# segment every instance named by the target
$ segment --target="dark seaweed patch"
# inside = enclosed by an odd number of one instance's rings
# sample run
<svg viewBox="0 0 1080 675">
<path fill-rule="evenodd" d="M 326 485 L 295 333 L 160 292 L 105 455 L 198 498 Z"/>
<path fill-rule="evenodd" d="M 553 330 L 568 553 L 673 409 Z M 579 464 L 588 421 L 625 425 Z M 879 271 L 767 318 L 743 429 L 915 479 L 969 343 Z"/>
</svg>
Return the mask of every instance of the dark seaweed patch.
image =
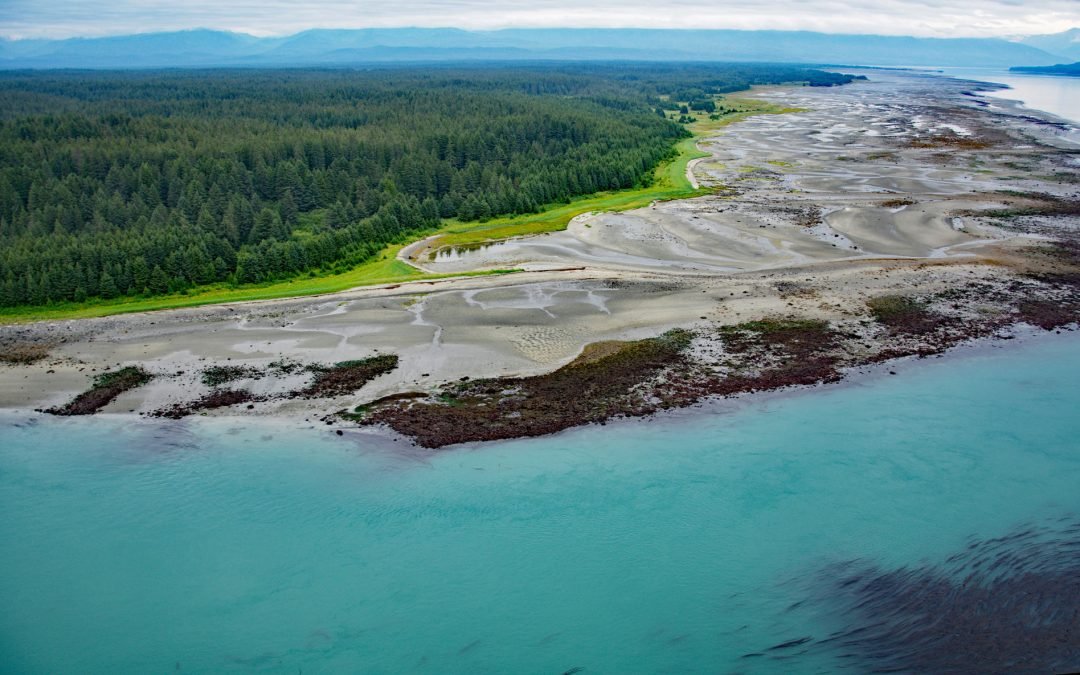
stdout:
<svg viewBox="0 0 1080 675">
<path fill-rule="evenodd" d="M 836 352 L 841 337 L 826 321 L 807 319 L 766 319 L 720 328 L 720 335 L 726 352 L 735 357 L 736 361 L 733 371 L 723 378 L 709 377 L 703 383 L 703 395 L 731 396 L 735 394 L 836 381 L 841 378 L 837 366 L 839 361 Z"/>
<path fill-rule="evenodd" d="M 1038 527 L 1023 527 L 999 538 L 974 540 L 941 563 L 889 569 L 870 562 L 856 561 L 830 566 L 814 577 L 815 597 L 808 603 L 824 614 L 823 625 L 840 619 L 836 630 L 822 638 L 800 637 L 751 654 L 768 653 L 802 645 L 815 652 L 831 654 L 861 672 L 961 673 L 1040 673 L 1073 672 L 1080 668 L 1080 520 L 1069 518 Z"/>
<path fill-rule="evenodd" d="M 1029 216 L 1073 216 L 1080 215 L 1080 200 L 1043 193 L 1025 192 L 1003 192 L 1013 203 L 1008 208 L 1002 209 L 964 212 L 964 215 L 970 215 L 1006 219 L 1017 218 Z"/>
<path fill-rule="evenodd" d="M 731 353 L 742 354 L 757 350 L 767 350 L 793 358 L 805 358 L 820 351 L 830 349 L 836 345 L 837 336 L 830 328 L 828 322 L 808 319 L 764 319 L 721 328 L 720 331 L 725 348 Z"/>
<path fill-rule="evenodd" d="M 394 355 L 380 355 L 363 359 L 339 362 L 331 366 L 312 366 L 308 368 L 315 373 L 314 381 L 307 387 L 297 392 L 299 396 L 307 398 L 330 397 L 352 394 L 376 377 L 394 370 L 398 364 L 398 357 Z"/>
<path fill-rule="evenodd" d="M 268 364 L 268 370 L 279 376 L 291 375 L 308 369 L 308 366 L 291 359 L 282 358 Z"/>
<path fill-rule="evenodd" d="M 906 206 L 913 205 L 917 203 L 915 200 L 908 198 L 894 198 L 881 202 L 881 207 L 891 209 Z"/>
<path fill-rule="evenodd" d="M 104 373 L 96 377 L 92 387 L 64 406 L 51 408 L 45 411 L 51 414 L 65 416 L 93 414 L 110 403 L 123 393 L 147 383 L 152 379 L 152 375 L 141 368 L 136 366 L 130 366 L 118 370 Z"/>
<path fill-rule="evenodd" d="M 532 377 L 483 379 L 456 383 L 442 388 L 432 401 L 392 401 L 387 405 L 371 406 L 361 422 L 368 424 L 386 424 L 400 433 L 410 436 L 421 446 L 433 448 L 456 443 L 544 435 L 574 426 L 607 420 L 618 415 L 644 415 L 671 404 L 660 390 L 640 387 L 663 373 L 676 380 L 683 376 L 678 369 L 686 364 L 683 354 L 693 336 L 686 330 L 673 330 L 661 336 L 620 345 L 599 355 L 588 355 L 551 373 Z"/>
<path fill-rule="evenodd" d="M 725 376 L 716 373 L 685 355 L 695 335 L 685 330 L 674 330 L 655 338 L 626 343 L 601 343 L 589 346 L 577 360 L 550 374 L 521 378 L 497 378 L 460 382 L 443 388 L 425 401 L 384 400 L 383 404 L 369 404 L 346 418 L 365 424 L 384 424 L 409 437 L 423 447 L 436 448 L 456 443 L 544 435 L 582 424 L 601 423 L 620 416 L 639 417 L 670 408 L 690 405 L 704 398 L 839 380 L 835 350 L 840 338 L 826 321 L 773 318 L 721 329 L 720 336 L 735 364 Z"/>
<path fill-rule="evenodd" d="M 221 408 L 262 400 L 245 390 L 237 390 L 226 389 L 222 390 L 216 390 L 201 398 L 190 402 L 176 404 L 168 408 L 151 413 L 151 416 L 178 419 L 206 410 Z"/>
<path fill-rule="evenodd" d="M 202 372 L 201 379 L 206 386 L 215 387 L 231 382 L 242 379 L 258 379 L 262 377 L 262 372 L 256 368 L 251 366 L 229 365 L 215 365 L 207 368 Z"/>
<path fill-rule="evenodd" d="M 1051 330 L 1077 322 L 1080 312 L 1080 303 L 1076 302 L 1060 301 L 1033 300 L 1019 303 L 1017 307 L 1020 320 L 1047 330 Z"/>
<path fill-rule="evenodd" d="M 48 356 L 51 345 L 43 343 L 16 341 L 0 345 L 0 363 L 5 363 L 11 365 L 28 365 L 43 359 Z"/>
<path fill-rule="evenodd" d="M 986 140 L 968 137 L 952 132 L 921 136 L 913 139 L 907 145 L 912 148 L 926 149 L 945 148 L 952 148 L 962 150 L 978 150 L 990 147 L 991 143 Z"/>
</svg>

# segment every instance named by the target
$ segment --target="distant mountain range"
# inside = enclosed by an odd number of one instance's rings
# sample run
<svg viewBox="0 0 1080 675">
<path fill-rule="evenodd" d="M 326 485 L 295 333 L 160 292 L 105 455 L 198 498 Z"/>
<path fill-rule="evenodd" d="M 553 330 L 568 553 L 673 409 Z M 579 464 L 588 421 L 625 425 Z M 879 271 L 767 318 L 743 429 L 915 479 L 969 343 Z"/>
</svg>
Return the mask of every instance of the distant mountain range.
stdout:
<svg viewBox="0 0 1080 675">
<path fill-rule="evenodd" d="M 207 30 L 195 30 L 96 38 L 0 40 L 0 68 L 138 68 L 235 66 L 239 67 L 347 65 L 371 63 L 494 60 L 620 60 L 764 61 L 801 63 L 898 66 L 1038 66 L 1058 63 L 1075 52 L 1080 59 L 1080 28 L 1060 34 L 1009 40 L 993 38 L 929 38 L 772 31 L 615 29 L 512 29 L 478 32 L 449 28 L 397 28 L 379 29 L 310 30 L 286 37 L 260 38 L 244 34 Z"/>
<path fill-rule="evenodd" d="M 1033 36 L 1021 38 L 1019 42 L 1058 56 L 1064 57 L 1068 61 L 1080 61 L 1080 28 L 1073 29 L 1057 34 Z"/>
</svg>

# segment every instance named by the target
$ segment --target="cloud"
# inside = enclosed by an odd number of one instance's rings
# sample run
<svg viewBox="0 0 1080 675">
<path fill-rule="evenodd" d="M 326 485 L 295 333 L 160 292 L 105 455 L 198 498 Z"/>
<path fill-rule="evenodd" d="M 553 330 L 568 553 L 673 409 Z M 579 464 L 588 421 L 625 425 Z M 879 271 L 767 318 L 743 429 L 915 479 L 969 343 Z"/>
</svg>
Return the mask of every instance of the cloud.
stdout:
<svg viewBox="0 0 1080 675">
<path fill-rule="evenodd" d="M 1079 0 L 797 0 L 684 0 L 671 5 L 651 0 L 395 0 L 389 3 L 384 0 L 216 0 L 0 0 L 0 35 L 8 37 L 67 37 L 162 31 L 201 27 L 265 35 L 287 35 L 309 28 L 345 28 L 415 26 L 451 26 L 480 30 L 510 27 L 623 27 L 811 30 L 836 33 L 897 34 L 948 37 L 1056 33 L 1080 24 Z"/>
</svg>

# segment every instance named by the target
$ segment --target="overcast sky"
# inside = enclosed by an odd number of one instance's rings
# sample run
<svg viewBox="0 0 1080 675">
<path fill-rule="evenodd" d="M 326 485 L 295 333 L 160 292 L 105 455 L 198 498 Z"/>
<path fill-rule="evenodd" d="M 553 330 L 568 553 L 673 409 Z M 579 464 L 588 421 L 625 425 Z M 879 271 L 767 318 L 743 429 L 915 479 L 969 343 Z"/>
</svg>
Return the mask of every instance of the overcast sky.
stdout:
<svg viewBox="0 0 1080 675">
<path fill-rule="evenodd" d="M 491 29 L 507 27 L 612 27 L 793 29 L 856 33 L 895 34 L 949 37 L 1055 33 L 1080 25 L 1080 0 L 768 0 L 688 0 L 669 3 L 660 0 L 101 0 L 0 0 L 0 37 L 65 37 L 135 33 L 202 27 L 268 35 L 284 35 L 315 27 L 343 28 L 405 26 L 452 26 L 471 29 Z"/>
</svg>

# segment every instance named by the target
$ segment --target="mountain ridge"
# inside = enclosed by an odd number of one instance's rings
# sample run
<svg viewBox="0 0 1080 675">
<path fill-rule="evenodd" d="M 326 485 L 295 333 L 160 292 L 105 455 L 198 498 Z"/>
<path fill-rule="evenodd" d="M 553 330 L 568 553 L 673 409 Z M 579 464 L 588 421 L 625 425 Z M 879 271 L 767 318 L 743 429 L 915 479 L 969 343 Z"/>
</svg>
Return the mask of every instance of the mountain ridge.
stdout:
<svg viewBox="0 0 1080 675">
<path fill-rule="evenodd" d="M 364 29 L 312 29 L 281 37 L 258 37 L 240 33 L 203 29 L 92 38 L 14 40 L 0 39 L 0 65 L 1 69 L 227 67 L 348 65 L 370 62 L 402 62 L 468 60 L 668 60 L 691 61 L 763 61 L 801 63 L 849 63 L 890 66 L 1042 66 L 1061 62 L 1061 55 L 1027 42 L 994 38 L 934 38 L 785 31 L 560 28 L 471 31 L 455 28 L 372 28 Z M 1060 44 L 1065 38 L 1038 36 L 1047 44 Z"/>
<path fill-rule="evenodd" d="M 1055 34 L 1022 37 L 1019 42 L 1065 58 L 1070 61 L 1080 61 L 1080 28 L 1074 28 Z"/>
</svg>

